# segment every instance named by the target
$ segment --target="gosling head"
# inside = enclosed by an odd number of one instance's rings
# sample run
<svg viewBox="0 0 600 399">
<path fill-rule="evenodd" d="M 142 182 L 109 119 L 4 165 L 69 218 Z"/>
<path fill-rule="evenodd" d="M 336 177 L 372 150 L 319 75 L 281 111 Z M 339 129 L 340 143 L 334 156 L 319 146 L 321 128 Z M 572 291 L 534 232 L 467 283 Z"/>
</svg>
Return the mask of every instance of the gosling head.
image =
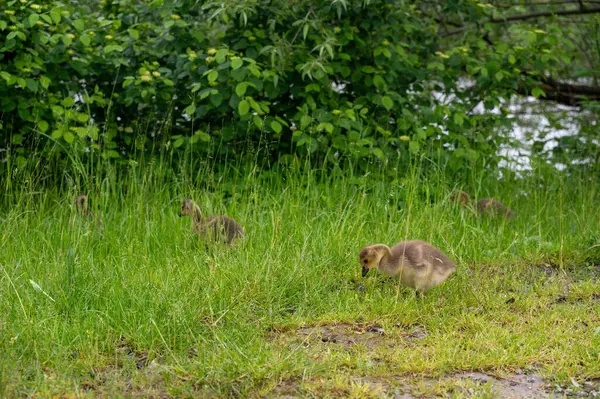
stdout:
<svg viewBox="0 0 600 399">
<path fill-rule="evenodd" d="M 88 208 L 87 201 L 87 196 L 84 194 L 83 194 L 76 197 L 75 202 L 77 209 L 81 212 L 86 212 Z"/>
<path fill-rule="evenodd" d="M 362 267 L 362 276 L 365 277 L 371 268 L 376 268 L 378 267 L 381 256 L 375 249 L 369 247 L 365 247 L 360 251 L 359 258 L 359 262 Z"/>
<path fill-rule="evenodd" d="M 187 216 L 193 216 L 194 206 L 194 202 L 190 199 L 184 199 L 182 202 L 181 206 L 181 210 L 180 217 Z"/>
<path fill-rule="evenodd" d="M 461 205 L 468 205 L 470 201 L 470 197 L 465 192 L 456 190 L 450 198 L 450 201 L 454 203 L 458 202 Z"/>
</svg>

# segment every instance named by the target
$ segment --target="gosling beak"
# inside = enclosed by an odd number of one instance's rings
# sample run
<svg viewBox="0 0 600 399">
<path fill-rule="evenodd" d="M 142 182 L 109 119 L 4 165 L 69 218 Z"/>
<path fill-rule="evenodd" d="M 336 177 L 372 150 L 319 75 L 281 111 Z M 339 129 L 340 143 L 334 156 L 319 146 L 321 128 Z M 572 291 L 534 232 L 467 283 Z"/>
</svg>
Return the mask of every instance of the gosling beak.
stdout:
<svg viewBox="0 0 600 399">
<path fill-rule="evenodd" d="M 365 277 L 369 271 L 369 268 L 365 266 L 363 266 L 362 269 L 362 277 Z"/>
</svg>

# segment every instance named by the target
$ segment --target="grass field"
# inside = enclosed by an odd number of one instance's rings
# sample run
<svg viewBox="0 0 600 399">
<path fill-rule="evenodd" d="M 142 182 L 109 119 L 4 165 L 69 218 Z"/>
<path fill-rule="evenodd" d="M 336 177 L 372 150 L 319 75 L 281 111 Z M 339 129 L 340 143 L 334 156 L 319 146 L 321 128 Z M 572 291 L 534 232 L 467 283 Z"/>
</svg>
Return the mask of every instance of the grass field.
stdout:
<svg viewBox="0 0 600 399">
<path fill-rule="evenodd" d="M 500 374 L 533 369 L 549 384 L 571 384 L 600 378 L 600 267 L 600 248 L 590 248 L 600 242 L 600 197 L 595 183 L 545 172 L 511 182 L 471 184 L 474 197 L 495 196 L 518 212 L 516 220 L 478 219 L 448 203 L 454 184 L 416 172 L 394 180 L 348 172 L 320 171 L 258 173 L 254 168 L 217 173 L 210 167 L 176 177 L 157 174 L 151 168 L 86 180 L 62 189 L 10 188 L 0 218 L 0 396 L 285 396 L 381 396 L 396 378 L 442 377 L 434 386 L 414 384 L 415 396 L 445 393 L 453 382 L 445 379 L 462 370 Z M 423 239 L 440 248 L 458 263 L 457 274 L 419 300 L 411 290 L 374 272 L 362 279 L 357 259 L 360 247 L 375 243 L 391 244 L 406 239 Z M 190 233 L 190 218 L 179 218 L 180 200 L 191 196 L 210 214 L 224 212 L 244 225 L 248 238 L 234 249 L 205 245 Z M 103 235 L 76 214 L 72 198 L 86 185 L 92 209 L 103 218 Z M 490 391 L 450 390 L 452 396 L 490 397 Z M 384 391 L 373 389 L 372 381 L 385 385 Z"/>
</svg>

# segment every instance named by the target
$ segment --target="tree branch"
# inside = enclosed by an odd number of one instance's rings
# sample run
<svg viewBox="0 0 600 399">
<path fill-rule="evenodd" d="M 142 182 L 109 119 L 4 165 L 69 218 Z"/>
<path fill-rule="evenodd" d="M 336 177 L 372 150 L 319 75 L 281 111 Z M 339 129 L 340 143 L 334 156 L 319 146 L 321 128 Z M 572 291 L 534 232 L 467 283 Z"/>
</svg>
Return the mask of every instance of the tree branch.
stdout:
<svg viewBox="0 0 600 399">
<path fill-rule="evenodd" d="M 490 18 L 484 22 L 499 24 L 514 21 L 521 21 L 545 17 L 568 15 L 579 15 L 600 13 L 600 7 L 596 7 L 594 8 L 589 8 L 568 10 L 550 11 L 538 12 L 502 18 Z M 441 37 L 446 37 L 462 33 L 463 32 L 470 28 L 470 26 L 463 26 L 463 27 L 452 30 L 441 34 Z"/>
<path fill-rule="evenodd" d="M 600 87 L 596 86 L 589 86 L 572 84 L 560 82 L 550 78 L 541 78 L 539 87 L 545 92 L 546 96 L 538 98 L 541 100 L 553 101 L 564 105 L 573 106 L 579 106 L 588 101 L 600 101 Z M 517 90 L 518 93 L 522 95 L 530 95 L 530 88 L 523 85 L 520 85 Z"/>
<path fill-rule="evenodd" d="M 592 3 L 596 4 L 600 3 L 600 0 L 551 0 L 549 1 L 529 2 L 512 4 L 502 5 L 494 5 L 495 8 L 509 9 L 515 7 L 526 7 L 547 6 L 554 6 L 566 4 L 571 4 Z"/>
</svg>

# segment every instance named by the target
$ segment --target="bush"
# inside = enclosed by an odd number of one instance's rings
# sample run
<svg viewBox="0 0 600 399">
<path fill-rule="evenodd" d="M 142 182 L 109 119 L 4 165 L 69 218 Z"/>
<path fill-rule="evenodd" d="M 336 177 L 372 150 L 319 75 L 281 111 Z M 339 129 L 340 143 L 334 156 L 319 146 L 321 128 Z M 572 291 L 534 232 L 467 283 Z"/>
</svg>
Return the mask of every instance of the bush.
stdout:
<svg viewBox="0 0 600 399">
<path fill-rule="evenodd" d="M 127 160 L 137 153 L 159 149 L 208 152 L 217 144 L 220 152 L 238 152 L 240 141 L 266 143 L 271 155 L 284 162 L 289 154 L 312 154 L 330 161 L 370 159 L 380 162 L 393 158 L 405 159 L 420 152 L 437 153 L 454 171 L 488 157 L 487 164 L 497 163 L 496 151 L 507 139 L 491 130 L 510 126 L 504 115 L 473 115 L 471 109 L 483 98 L 488 108 L 497 106 L 501 97 L 508 96 L 520 74 L 512 49 L 507 47 L 493 52 L 493 62 L 471 53 L 468 47 L 454 47 L 442 53 L 436 25 L 413 5 L 401 1 L 299 0 L 284 1 L 234 0 L 225 2 L 104 0 L 98 3 L 48 1 L 41 5 L 21 0 L 8 2 L 0 18 L 0 30 L 8 32 L 1 54 L 0 90 L 3 130 L 0 147 L 10 147 L 11 162 L 24 167 L 30 153 L 67 160 L 65 153 Z M 471 99 L 460 95 L 459 77 L 466 72 L 478 77 L 475 83 L 485 89 Z M 529 37 L 529 50 L 544 47 L 543 37 Z M 465 5 L 474 19 L 485 16 L 480 7 Z M 443 102 L 442 94 L 455 96 L 459 101 Z M 517 58 L 524 63 L 536 62 L 532 56 Z"/>
</svg>

